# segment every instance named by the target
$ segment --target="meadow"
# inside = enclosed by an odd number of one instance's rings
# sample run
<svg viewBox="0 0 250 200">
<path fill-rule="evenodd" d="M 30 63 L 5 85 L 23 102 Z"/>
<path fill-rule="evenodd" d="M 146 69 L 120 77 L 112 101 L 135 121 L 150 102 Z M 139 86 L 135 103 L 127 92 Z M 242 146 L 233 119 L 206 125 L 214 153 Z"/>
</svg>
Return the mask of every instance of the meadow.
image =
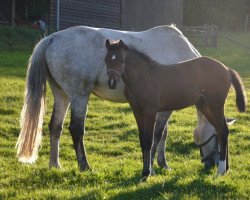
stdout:
<svg viewBox="0 0 250 200">
<path fill-rule="evenodd" d="M 46 113 L 44 119 L 42 146 L 39 153 L 39 158 L 35 164 L 29 165 L 19 163 L 16 158 L 15 144 L 19 133 L 19 116 L 22 108 L 25 84 L 27 61 L 32 51 L 29 47 L 27 49 L 2 47 L 4 40 L 0 46 L 0 199 L 128 199 L 250 199 L 250 112 L 242 114 L 238 113 L 235 106 L 235 93 L 231 88 L 226 105 L 226 116 L 237 118 L 236 123 L 229 128 L 231 133 L 229 137 L 230 169 L 226 176 L 216 177 L 216 167 L 209 171 L 205 171 L 200 159 L 199 151 L 193 141 L 193 131 L 197 123 L 196 111 L 194 107 L 174 112 L 169 123 L 169 135 L 167 141 L 166 154 L 168 162 L 172 170 L 166 171 L 155 166 L 157 175 L 150 177 L 146 183 L 139 183 L 142 165 L 142 161 L 137 128 L 132 112 L 128 104 L 119 104 L 100 99 L 91 94 L 86 124 L 85 144 L 89 162 L 93 171 L 79 172 L 70 134 L 68 129 L 69 123 L 69 111 L 66 118 L 60 145 L 60 155 L 61 169 L 48 169 L 49 153 L 49 137 L 48 124 L 51 115 L 53 100 L 50 90 L 47 91 L 46 105 Z M 219 37 L 217 49 L 202 47 L 197 47 L 201 54 L 218 59 L 228 66 L 238 71 L 243 79 L 249 100 L 250 96 L 250 50 L 236 45 Z M 230 37 L 250 47 L 250 33 L 223 33 Z"/>
</svg>

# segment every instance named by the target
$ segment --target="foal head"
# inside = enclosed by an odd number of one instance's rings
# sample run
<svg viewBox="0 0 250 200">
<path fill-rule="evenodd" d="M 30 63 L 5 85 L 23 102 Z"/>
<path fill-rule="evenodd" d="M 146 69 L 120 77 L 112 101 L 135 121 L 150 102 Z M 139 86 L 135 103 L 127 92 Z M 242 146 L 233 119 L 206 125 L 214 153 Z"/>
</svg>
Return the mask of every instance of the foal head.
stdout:
<svg viewBox="0 0 250 200">
<path fill-rule="evenodd" d="M 108 82 L 109 88 L 111 89 L 115 89 L 116 87 L 117 81 L 119 81 L 120 77 L 122 74 L 124 70 L 125 64 L 125 60 L 124 45 L 122 40 L 119 40 L 114 42 L 110 42 L 109 38 L 108 40 L 107 38 L 106 43 L 107 52 L 106 55 L 105 60 L 107 68 Z"/>
</svg>

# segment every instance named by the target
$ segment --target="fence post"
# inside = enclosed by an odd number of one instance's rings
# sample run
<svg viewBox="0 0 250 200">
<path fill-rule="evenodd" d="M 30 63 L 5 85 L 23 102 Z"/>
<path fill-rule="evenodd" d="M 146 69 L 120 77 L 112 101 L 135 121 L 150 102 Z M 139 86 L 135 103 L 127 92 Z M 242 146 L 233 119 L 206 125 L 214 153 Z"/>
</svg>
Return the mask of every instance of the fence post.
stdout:
<svg viewBox="0 0 250 200">
<path fill-rule="evenodd" d="M 204 42 L 207 47 L 208 43 L 208 30 L 207 32 L 208 28 L 207 24 L 204 24 Z"/>
<path fill-rule="evenodd" d="M 16 1 L 14 0 L 12 0 L 12 7 L 11 20 L 11 25 L 14 26 L 15 26 L 15 21 L 16 15 L 15 11 L 16 7 Z"/>
<path fill-rule="evenodd" d="M 245 27 L 245 32 L 247 32 L 248 28 L 248 22 L 249 16 L 250 15 L 246 14 Z"/>
<path fill-rule="evenodd" d="M 213 48 L 217 48 L 217 40 L 218 30 L 216 25 L 212 25 L 214 26 L 211 26 L 212 33 L 211 34 L 211 45 Z"/>
</svg>

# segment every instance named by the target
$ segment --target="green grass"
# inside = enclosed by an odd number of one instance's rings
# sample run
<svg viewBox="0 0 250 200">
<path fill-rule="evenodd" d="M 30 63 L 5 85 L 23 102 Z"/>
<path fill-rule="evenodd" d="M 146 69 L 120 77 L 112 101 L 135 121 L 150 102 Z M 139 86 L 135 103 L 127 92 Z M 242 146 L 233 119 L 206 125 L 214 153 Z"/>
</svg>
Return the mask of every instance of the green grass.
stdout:
<svg viewBox="0 0 250 200">
<path fill-rule="evenodd" d="M 216 177 L 216 168 L 208 172 L 203 172 L 203 165 L 200 161 L 199 152 L 193 142 L 193 131 L 197 123 L 196 111 L 193 107 L 176 112 L 171 116 L 166 152 L 171 171 L 166 171 L 155 167 L 157 175 L 149 178 L 146 183 L 139 183 L 142 164 L 137 128 L 131 110 L 127 104 L 112 103 L 98 98 L 92 95 L 89 104 L 89 110 L 86 122 L 86 128 L 85 143 L 89 162 L 94 171 L 79 172 L 72 144 L 71 137 L 67 128 L 69 124 L 69 113 L 66 119 L 60 146 L 60 156 L 62 169 L 48 169 L 49 151 L 49 144 L 48 123 L 50 119 L 53 101 L 50 90 L 47 96 L 47 108 L 44 125 L 44 135 L 42 145 L 37 162 L 31 166 L 19 163 L 16 158 L 15 144 L 19 133 L 19 117 L 23 102 L 23 97 L 25 82 L 26 64 L 31 52 L 1 51 L 0 56 L 0 160 L 0 199 L 249 199 L 250 195 L 250 130 L 250 117 L 249 112 L 240 115 L 235 109 L 234 90 L 230 91 L 226 106 L 226 115 L 237 118 L 236 124 L 230 127 L 231 134 L 229 138 L 230 156 L 230 172 L 222 177 Z M 250 97 L 249 89 L 250 85 L 250 52 L 220 38 L 217 49 L 198 48 L 203 55 L 211 56 L 218 59 L 227 65 L 237 70 L 243 78 L 246 87 L 248 98 Z M 250 46 L 250 34 L 225 33 L 229 36 Z"/>
</svg>

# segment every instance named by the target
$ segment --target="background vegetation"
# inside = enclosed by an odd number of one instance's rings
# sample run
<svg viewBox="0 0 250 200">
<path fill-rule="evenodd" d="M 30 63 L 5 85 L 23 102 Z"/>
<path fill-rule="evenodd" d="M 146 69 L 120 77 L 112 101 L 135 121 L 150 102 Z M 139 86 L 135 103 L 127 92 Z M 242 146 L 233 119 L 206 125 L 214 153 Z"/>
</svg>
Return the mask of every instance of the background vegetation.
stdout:
<svg viewBox="0 0 250 200">
<path fill-rule="evenodd" d="M 246 14 L 250 14 L 250 0 L 184 0 L 183 13 L 183 22 L 185 26 L 196 25 L 211 24 L 216 25 L 223 30 L 230 30 L 234 31 L 239 30 L 244 30 L 245 22 L 246 18 Z M 248 27 L 250 30 L 250 21 Z"/>
<path fill-rule="evenodd" d="M 20 51 L 31 52 L 34 46 L 42 37 L 42 33 L 38 30 L 32 29 L 33 28 L 18 26 L 20 27 L 1 26 L 0 29 L 0 51 L 7 51 L 5 50 L 12 51 Z"/>
<path fill-rule="evenodd" d="M 239 114 L 235 109 L 234 90 L 230 91 L 226 106 L 226 115 L 237 118 L 236 124 L 230 127 L 231 134 L 229 138 L 230 163 L 231 167 L 229 173 L 222 177 L 216 177 L 216 168 L 209 171 L 203 171 L 203 165 L 200 161 L 199 150 L 194 146 L 192 133 L 197 123 L 196 111 L 193 107 L 175 112 L 171 118 L 169 128 L 169 134 L 166 151 L 167 158 L 172 170 L 166 171 L 156 167 L 156 176 L 150 177 L 146 183 L 139 183 L 142 164 L 139 144 L 138 133 L 135 121 L 128 104 L 112 103 L 98 98 L 92 95 L 90 99 L 89 110 L 87 117 L 85 142 L 88 158 L 94 171 L 79 172 L 72 144 L 71 137 L 67 128 L 69 124 L 69 113 L 66 119 L 60 146 L 60 154 L 62 169 L 48 169 L 49 151 L 49 142 L 48 125 L 52 109 L 53 99 L 49 90 L 47 97 L 47 110 L 45 115 L 43 144 L 36 164 L 28 165 L 19 163 L 16 158 L 15 144 L 19 133 L 19 117 L 23 102 L 27 61 L 32 51 L 28 44 L 25 50 L 17 46 L 3 47 L 5 42 L 1 40 L 0 51 L 0 157 L 0 199 L 249 199 L 250 193 L 250 159 L 250 130 L 250 118 L 249 111 L 245 114 Z M 217 49 L 205 48 L 198 48 L 203 55 L 212 56 L 238 71 L 241 75 L 247 91 L 248 100 L 250 96 L 249 88 L 250 84 L 250 52 L 227 41 L 219 38 Z M 223 33 L 229 37 L 250 46 L 250 33 Z M 20 43 L 26 43 L 27 35 L 18 35 L 18 39 L 12 38 Z"/>
</svg>

